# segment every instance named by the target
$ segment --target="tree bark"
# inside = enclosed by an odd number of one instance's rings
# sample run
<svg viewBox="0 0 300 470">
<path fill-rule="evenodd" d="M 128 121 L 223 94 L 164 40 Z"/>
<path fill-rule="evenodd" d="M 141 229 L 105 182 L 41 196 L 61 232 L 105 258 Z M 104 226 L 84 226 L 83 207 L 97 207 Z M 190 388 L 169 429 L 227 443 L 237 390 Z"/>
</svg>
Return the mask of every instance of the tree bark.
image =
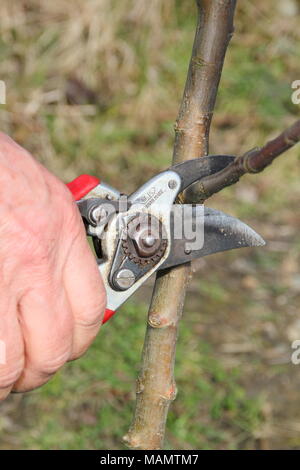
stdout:
<svg viewBox="0 0 300 470">
<path fill-rule="evenodd" d="M 155 285 L 149 312 L 141 369 L 137 384 L 136 406 L 132 424 L 124 440 L 129 447 L 135 449 L 159 449 L 163 448 L 166 421 L 169 407 L 176 394 L 176 388 L 174 376 L 174 367 L 178 326 L 182 313 L 186 289 L 191 272 L 190 265 L 184 265 L 158 274 Z M 236 0 L 197 0 L 198 14 L 198 21 L 186 84 L 178 117 L 175 126 L 175 140 L 173 158 L 173 164 L 189 159 L 208 155 L 209 132 L 226 50 L 233 33 L 233 22 Z M 187 198 L 183 202 L 189 202 Z"/>
</svg>

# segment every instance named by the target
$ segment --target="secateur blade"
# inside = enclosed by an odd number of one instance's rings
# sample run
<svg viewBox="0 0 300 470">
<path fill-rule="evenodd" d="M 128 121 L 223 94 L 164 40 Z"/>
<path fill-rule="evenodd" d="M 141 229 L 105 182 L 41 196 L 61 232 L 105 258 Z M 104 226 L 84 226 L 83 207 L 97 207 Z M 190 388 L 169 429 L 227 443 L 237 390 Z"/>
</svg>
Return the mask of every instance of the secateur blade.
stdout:
<svg viewBox="0 0 300 470">
<path fill-rule="evenodd" d="M 193 227 L 193 232 L 196 233 L 196 230 L 203 230 L 203 238 L 198 239 L 197 243 L 193 240 L 184 236 L 181 238 L 172 238 L 172 245 L 169 256 L 158 269 L 163 269 L 182 264 L 207 255 L 219 252 L 245 247 L 262 246 L 266 244 L 263 238 L 250 227 L 236 218 L 219 211 L 202 206 L 193 206 L 189 214 L 186 214 L 186 209 L 184 205 L 174 205 L 174 209 L 172 215 L 172 233 L 174 233 L 174 226 L 176 219 L 184 220 L 185 224 Z M 197 246 L 198 243 L 198 248 L 193 249 L 193 245 Z M 185 214 L 181 214 L 183 210 Z"/>
<path fill-rule="evenodd" d="M 178 194 L 183 191 L 189 186 L 205 177 L 212 175 L 222 170 L 235 160 L 235 157 L 230 155 L 209 155 L 207 156 L 193 159 L 171 166 L 166 170 L 156 175 L 129 196 L 129 200 L 132 204 L 136 203 L 140 203 L 144 204 L 146 199 L 148 207 L 153 207 L 153 204 L 148 204 L 149 199 L 147 192 L 151 190 L 163 191 L 164 195 L 169 192 L 168 200 L 172 197 L 175 199 Z M 164 187 L 164 182 L 174 178 L 179 181 L 175 191 L 171 187 L 168 189 Z M 161 204 L 164 198 L 154 199 L 157 204 Z"/>
<path fill-rule="evenodd" d="M 214 174 L 222 170 L 235 160 L 236 157 L 231 155 L 211 155 L 199 158 L 186 161 L 172 166 L 168 169 L 173 171 L 179 175 L 181 179 L 181 185 L 180 192 L 187 188 L 187 187 L 200 180 L 201 182 L 201 178 Z"/>
<path fill-rule="evenodd" d="M 265 245 L 263 239 L 252 229 L 237 219 L 218 211 L 200 206 L 190 206 L 191 210 L 190 214 L 184 214 L 182 225 L 176 221 L 176 213 L 187 209 L 188 205 L 178 205 L 174 204 L 179 193 L 189 186 L 207 176 L 217 173 L 234 161 L 235 157 L 228 155 L 212 155 L 177 164 L 156 175 L 130 195 L 123 209 L 118 206 L 122 196 L 118 191 L 101 182 L 98 178 L 83 175 L 71 183 L 69 187 L 77 203 L 86 226 L 87 234 L 93 237 L 98 257 L 98 264 L 106 290 L 107 298 L 107 307 L 104 318 L 105 323 L 123 303 L 154 273 L 158 270 L 182 264 L 209 254 L 241 247 Z M 191 237 L 185 235 L 177 237 L 173 236 L 173 226 L 184 227 L 187 222 L 195 228 L 194 232 L 200 235 L 200 244 L 198 237 L 195 245 Z M 148 231 L 154 221 L 156 226 L 156 232 Z M 132 233 L 128 229 L 132 226 L 137 227 Z"/>
</svg>

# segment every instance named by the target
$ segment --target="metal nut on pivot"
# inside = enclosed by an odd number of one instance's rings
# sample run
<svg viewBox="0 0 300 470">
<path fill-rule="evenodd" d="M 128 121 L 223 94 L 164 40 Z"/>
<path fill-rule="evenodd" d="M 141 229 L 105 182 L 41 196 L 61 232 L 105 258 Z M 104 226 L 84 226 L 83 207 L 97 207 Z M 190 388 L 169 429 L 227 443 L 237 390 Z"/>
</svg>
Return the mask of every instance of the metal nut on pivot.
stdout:
<svg viewBox="0 0 300 470">
<path fill-rule="evenodd" d="M 170 180 L 168 183 L 169 188 L 171 189 L 175 189 L 177 186 L 177 181 L 173 180 Z"/>
<path fill-rule="evenodd" d="M 101 206 L 95 206 L 97 207 L 92 207 L 90 210 L 90 215 L 89 213 L 90 220 L 96 224 L 98 224 L 102 221 L 105 220 L 108 214 L 106 210 L 105 209 L 100 207 Z"/>
<path fill-rule="evenodd" d="M 133 231 L 133 233 L 128 233 L 135 247 L 138 256 L 145 257 L 150 257 L 154 255 L 160 248 L 162 243 L 160 229 L 160 224 L 159 220 L 153 217 L 149 219 L 147 215 L 144 220 L 137 224 L 135 229 Z M 132 224 L 132 229 L 134 226 Z"/>
<path fill-rule="evenodd" d="M 153 235 L 150 235 L 146 236 L 143 240 L 144 245 L 149 248 L 153 247 L 156 242 L 156 240 L 154 236 Z"/>
<path fill-rule="evenodd" d="M 126 290 L 132 286 L 134 284 L 135 280 L 135 276 L 133 272 L 131 270 L 127 269 L 121 269 L 121 270 L 117 272 L 114 276 L 114 280 L 113 282 L 118 289 L 122 290 Z"/>
</svg>

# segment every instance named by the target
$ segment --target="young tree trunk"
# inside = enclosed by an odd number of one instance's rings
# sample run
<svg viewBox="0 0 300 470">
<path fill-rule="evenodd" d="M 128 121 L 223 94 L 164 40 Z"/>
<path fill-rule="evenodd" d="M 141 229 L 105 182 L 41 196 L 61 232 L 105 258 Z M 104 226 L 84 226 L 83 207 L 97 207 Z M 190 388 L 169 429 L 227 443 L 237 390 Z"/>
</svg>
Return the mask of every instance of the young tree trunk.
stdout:
<svg viewBox="0 0 300 470">
<path fill-rule="evenodd" d="M 124 440 L 129 447 L 135 449 L 159 449 L 163 447 L 167 415 L 170 404 L 177 394 L 174 376 L 175 355 L 179 321 L 182 313 L 186 288 L 191 274 L 190 265 L 184 265 L 158 274 L 155 285 L 149 313 L 140 374 L 137 383 L 137 394 L 135 411 L 132 424 Z M 173 157 L 173 163 L 208 155 L 209 131 L 226 50 L 233 33 L 233 22 L 236 0 L 197 0 L 198 21 L 186 84 L 178 117 L 175 126 L 175 141 Z M 189 202 L 188 196 L 184 201 Z"/>
</svg>

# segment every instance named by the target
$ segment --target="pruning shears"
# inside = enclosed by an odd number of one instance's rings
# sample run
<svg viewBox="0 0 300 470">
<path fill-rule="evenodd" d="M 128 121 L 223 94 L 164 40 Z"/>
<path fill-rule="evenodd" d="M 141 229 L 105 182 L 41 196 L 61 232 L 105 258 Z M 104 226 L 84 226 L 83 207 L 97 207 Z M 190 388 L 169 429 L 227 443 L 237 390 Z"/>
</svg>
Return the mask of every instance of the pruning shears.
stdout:
<svg viewBox="0 0 300 470">
<path fill-rule="evenodd" d="M 238 219 L 216 210 L 199 205 L 177 204 L 179 194 L 191 185 L 205 177 L 219 172 L 234 160 L 235 156 L 225 155 L 210 155 L 187 161 L 173 166 L 153 177 L 128 197 L 93 176 L 82 175 L 67 185 L 76 201 L 85 225 L 87 235 L 92 237 L 99 267 L 107 293 L 107 307 L 104 317 L 103 323 L 113 316 L 117 309 L 154 273 L 160 270 L 180 265 L 210 254 L 242 247 L 261 246 L 266 242 L 252 229 Z"/>
</svg>

